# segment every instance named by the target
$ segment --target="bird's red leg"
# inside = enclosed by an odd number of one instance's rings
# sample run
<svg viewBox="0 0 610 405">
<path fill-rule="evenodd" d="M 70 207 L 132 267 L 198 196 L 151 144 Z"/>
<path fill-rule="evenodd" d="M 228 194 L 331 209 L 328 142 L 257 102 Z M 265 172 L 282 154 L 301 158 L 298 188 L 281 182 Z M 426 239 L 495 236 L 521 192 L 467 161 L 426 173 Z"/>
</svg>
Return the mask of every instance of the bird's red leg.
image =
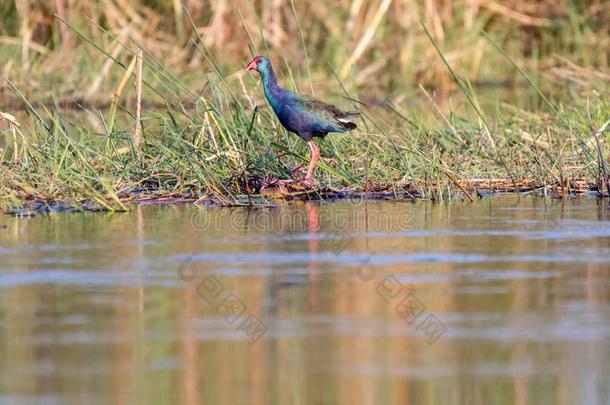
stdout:
<svg viewBox="0 0 610 405">
<path fill-rule="evenodd" d="M 312 175 L 315 167 L 320 156 L 320 152 L 313 140 L 307 141 L 311 153 L 311 157 L 307 172 L 304 181 L 305 184 L 312 185 L 313 183 L 313 179 Z"/>
</svg>

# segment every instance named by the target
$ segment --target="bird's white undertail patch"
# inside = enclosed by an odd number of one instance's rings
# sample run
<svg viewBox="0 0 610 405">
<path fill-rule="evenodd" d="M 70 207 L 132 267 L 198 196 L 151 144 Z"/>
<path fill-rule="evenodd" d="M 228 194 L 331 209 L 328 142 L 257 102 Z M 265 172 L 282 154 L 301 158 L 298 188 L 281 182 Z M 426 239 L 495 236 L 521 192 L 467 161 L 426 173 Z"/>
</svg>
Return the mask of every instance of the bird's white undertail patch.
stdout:
<svg viewBox="0 0 610 405">
<path fill-rule="evenodd" d="M 344 123 L 351 123 L 351 120 L 347 118 L 343 118 L 337 117 L 337 120 Z"/>
</svg>

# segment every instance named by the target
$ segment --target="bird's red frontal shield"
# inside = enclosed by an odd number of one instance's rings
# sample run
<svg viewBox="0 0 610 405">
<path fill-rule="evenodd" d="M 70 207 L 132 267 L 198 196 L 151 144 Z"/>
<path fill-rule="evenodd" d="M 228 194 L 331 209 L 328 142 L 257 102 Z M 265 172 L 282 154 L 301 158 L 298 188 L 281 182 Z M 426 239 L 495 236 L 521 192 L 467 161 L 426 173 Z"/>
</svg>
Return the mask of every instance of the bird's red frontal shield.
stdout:
<svg viewBox="0 0 610 405">
<path fill-rule="evenodd" d="M 255 71 L 256 69 L 257 62 L 259 61 L 261 57 L 260 56 L 256 56 L 250 61 L 246 67 L 246 70 L 249 71 Z"/>
</svg>

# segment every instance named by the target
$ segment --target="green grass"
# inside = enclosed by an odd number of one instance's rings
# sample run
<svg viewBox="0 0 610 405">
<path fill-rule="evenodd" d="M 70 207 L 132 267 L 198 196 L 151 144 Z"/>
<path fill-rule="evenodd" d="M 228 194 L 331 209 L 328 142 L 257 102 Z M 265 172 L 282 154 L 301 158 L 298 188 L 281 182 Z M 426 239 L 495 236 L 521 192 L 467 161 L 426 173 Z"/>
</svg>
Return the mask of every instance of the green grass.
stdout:
<svg viewBox="0 0 610 405">
<path fill-rule="evenodd" d="M 183 110 L 180 106 L 144 112 L 145 143 L 142 150 L 135 150 L 130 143 L 134 123 L 128 110 L 122 112 L 123 117 L 111 132 L 96 132 L 87 124 L 70 122 L 55 110 L 32 110 L 18 137 L 17 153 L 7 147 L 0 169 L 0 203 L 4 209 L 20 205 L 29 200 L 83 202 L 92 201 L 111 209 L 124 208 L 124 202 L 134 198 L 128 192 L 139 189 L 151 196 L 205 196 L 225 204 L 243 203 L 246 194 L 255 192 L 265 178 L 289 178 L 292 166 L 305 165 L 308 157 L 306 145 L 297 137 L 284 131 L 267 107 L 257 111 L 233 100 L 222 88 L 220 81 L 210 81 L 209 98 L 199 100 L 195 107 Z M 556 101 L 557 113 L 531 113 L 509 105 L 499 105 L 498 115 L 489 119 L 489 128 L 496 145 L 490 146 L 485 129 L 467 103 L 445 113 L 450 126 L 442 123 L 434 114 L 393 107 L 365 109 L 359 130 L 349 134 L 328 136 L 321 144 L 323 159 L 315 174 L 322 185 L 337 189 L 386 186 L 397 191 L 410 184 L 419 190 L 424 198 L 450 198 L 457 190 L 455 178 L 471 190 L 476 187 L 487 188 L 486 184 L 473 184 L 470 179 L 503 179 L 536 186 L 546 186 L 557 192 L 560 182 L 569 187 L 569 180 L 581 180 L 590 185 L 599 184 L 598 156 L 595 144 L 591 142 L 592 128 L 600 128 L 607 118 L 610 106 L 606 98 L 582 98 L 566 104 Z M 540 142 L 526 141 L 522 135 L 525 131 Z M 126 153 L 116 153 L 127 146 Z M 102 121 L 105 112 L 98 112 Z"/>
<path fill-rule="evenodd" d="M 154 50 L 132 40 L 125 41 L 121 57 L 110 57 L 119 39 L 101 26 L 67 23 L 82 53 L 72 53 L 74 78 L 63 78 L 55 71 L 49 80 L 56 84 L 41 83 L 37 85 L 57 90 L 40 94 L 17 77 L 16 83 L 7 81 L 6 92 L 12 95 L 3 110 L 18 115 L 21 127 L 0 125 L 0 208 L 5 210 L 34 201 L 49 202 L 66 201 L 78 206 L 90 202 L 105 209 L 126 209 L 129 201 L 145 198 L 184 197 L 208 199 L 222 204 L 244 204 L 272 178 L 289 178 L 292 167 L 308 164 L 308 149 L 303 141 L 283 129 L 269 108 L 264 105 L 258 76 L 239 74 L 240 66 L 225 67 L 199 36 L 192 37 L 194 49 L 206 66 L 195 71 L 168 67 Z M 321 186 L 342 190 L 416 190 L 422 198 L 447 199 L 485 189 L 537 189 L 558 197 L 602 187 L 608 156 L 608 130 L 595 132 L 610 120 L 609 84 L 602 69 L 573 66 L 571 74 L 578 79 L 557 86 L 554 78 L 529 67 L 538 59 L 512 55 L 513 42 L 500 41 L 502 30 L 489 34 L 482 32 L 476 36 L 484 41 L 485 51 L 505 63 L 499 71 L 513 73 L 503 76 L 512 86 L 488 89 L 474 85 L 461 62 L 447 57 L 444 47 L 424 28 L 428 43 L 453 86 L 447 97 L 436 97 L 430 88 L 417 87 L 399 92 L 412 98 L 393 97 L 386 102 L 374 102 L 352 76 L 343 81 L 336 73 L 341 65 L 319 66 L 314 55 L 328 52 L 323 49 L 305 52 L 306 58 L 296 63 L 269 52 L 286 88 L 315 90 L 317 96 L 363 113 L 357 132 L 331 135 L 319 143 L 323 155 L 315 174 Z M 131 144 L 134 130 L 133 76 L 118 104 L 80 103 L 78 96 L 73 102 L 77 109 L 59 107 L 68 88 L 85 76 L 90 84 L 108 59 L 113 60 L 106 82 L 117 87 L 138 45 L 145 49 L 143 110 L 144 144 L 140 151 Z M 572 27 L 582 29 L 574 53 L 588 49 L 583 39 L 587 28 L 577 16 L 571 16 Z M 307 49 L 307 35 L 296 18 L 299 36 L 293 39 Z M 29 75 L 44 72 L 44 66 L 33 58 Z M 99 100 L 110 100 L 109 94 L 96 93 Z M 186 20 L 193 28 L 196 22 L 185 12 Z M 323 75 L 331 79 L 324 81 L 315 79 Z M 313 71 L 305 61 L 312 59 Z"/>
</svg>

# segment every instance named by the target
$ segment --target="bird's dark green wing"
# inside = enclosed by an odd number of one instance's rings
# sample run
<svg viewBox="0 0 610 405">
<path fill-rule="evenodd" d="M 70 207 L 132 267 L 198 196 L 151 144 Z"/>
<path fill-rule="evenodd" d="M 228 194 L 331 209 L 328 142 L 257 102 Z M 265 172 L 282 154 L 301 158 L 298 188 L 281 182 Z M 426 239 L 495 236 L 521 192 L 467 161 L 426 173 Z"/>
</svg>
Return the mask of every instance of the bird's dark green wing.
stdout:
<svg viewBox="0 0 610 405">
<path fill-rule="evenodd" d="M 294 94 L 293 101 L 294 104 L 297 109 L 306 114 L 316 117 L 317 120 L 320 120 L 332 125 L 337 125 L 345 129 L 354 129 L 349 127 L 356 125 L 350 122 L 360 114 L 357 112 L 346 112 L 333 105 L 325 103 L 315 98 L 306 95 Z"/>
</svg>

